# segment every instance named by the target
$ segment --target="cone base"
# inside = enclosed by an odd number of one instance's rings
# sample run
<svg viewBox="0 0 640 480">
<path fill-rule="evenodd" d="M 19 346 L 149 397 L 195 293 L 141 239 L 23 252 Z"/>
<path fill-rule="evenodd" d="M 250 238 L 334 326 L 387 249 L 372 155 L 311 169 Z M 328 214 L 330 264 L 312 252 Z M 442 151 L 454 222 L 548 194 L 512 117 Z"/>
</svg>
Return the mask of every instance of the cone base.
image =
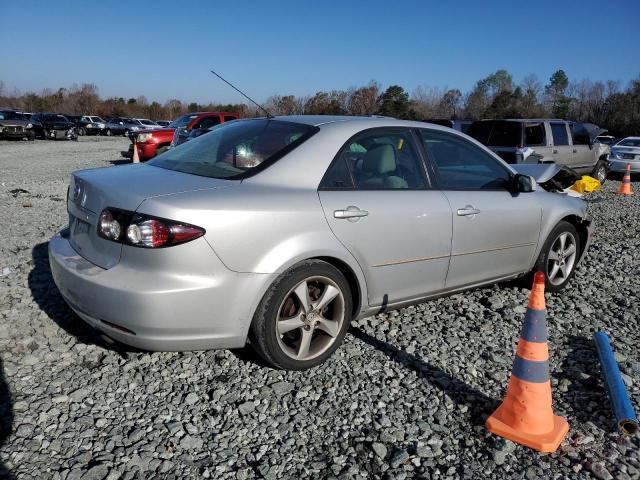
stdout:
<svg viewBox="0 0 640 480">
<path fill-rule="evenodd" d="M 635 194 L 632 192 L 628 193 L 622 192 L 616 192 L 616 195 L 631 196 Z"/>
<path fill-rule="evenodd" d="M 569 425 L 565 419 L 559 416 L 554 416 L 554 426 L 552 431 L 546 434 L 539 435 L 526 433 L 518 431 L 507 425 L 496 417 L 496 411 L 487 420 L 485 425 L 488 430 L 493 433 L 507 439 L 542 452 L 552 453 L 556 451 L 569 429 Z"/>
</svg>

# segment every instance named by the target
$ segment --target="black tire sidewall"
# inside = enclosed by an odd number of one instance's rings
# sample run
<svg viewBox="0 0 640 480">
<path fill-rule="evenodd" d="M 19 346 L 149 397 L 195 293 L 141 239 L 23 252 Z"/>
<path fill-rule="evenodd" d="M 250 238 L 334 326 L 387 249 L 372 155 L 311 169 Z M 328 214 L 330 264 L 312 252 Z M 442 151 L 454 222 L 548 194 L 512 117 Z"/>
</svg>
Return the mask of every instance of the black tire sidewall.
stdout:
<svg viewBox="0 0 640 480">
<path fill-rule="evenodd" d="M 602 186 L 606 182 L 608 174 L 608 170 L 606 162 L 602 160 L 599 160 L 594 169 L 592 173 L 595 178 L 598 179 L 597 177 L 597 173 L 600 168 L 604 168 L 604 177 L 602 181 L 601 182 Z"/>
<path fill-rule="evenodd" d="M 564 289 L 574 276 L 576 271 L 582 250 L 581 239 L 575 227 L 570 223 L 565 221 L 561 221 L 552 230 L 546 240 L 542 248 L 539 256 L 532 273 L 539 271 L 545 272 L 545 289 L 550 292 L 556 292 Z M 549 253 L 552 245 L 560 234 L 564 232 L 569 232 L 575 237 L 577 249 L 575 263 L 567 279 L 559 285 L 555 285 L 550 282 L 547 275 L 547 266 Z"/>
<path fill-rule="evenodd" d="M 285 272 L 276 280 L 265 294 L 255 313 L 250 330 L 250 343 L 253 349 L 267 362 L 277 368 L 289 370 L 304 370 L 318 365 L 330 357 L 341 344 L 349 327 L 352 315 L 352 303 L 351 290 L 348 282 L 344 276 L 337 268 L 326 262 L 318 260 L 307 260 L 296 265 Z M 278 342 L 275 323 L 277 318 L 279 308 L 284 298 L 294 286 L 305 279 L 314 276 L 326 276 L 336 283 L 340 289 L 344 298 L 345 306 L 345 319 L 336 339 L 329 349 L 317 357 L 306 361 L 298 361 L 290 357 L 283 352 Z"/>
</svg>

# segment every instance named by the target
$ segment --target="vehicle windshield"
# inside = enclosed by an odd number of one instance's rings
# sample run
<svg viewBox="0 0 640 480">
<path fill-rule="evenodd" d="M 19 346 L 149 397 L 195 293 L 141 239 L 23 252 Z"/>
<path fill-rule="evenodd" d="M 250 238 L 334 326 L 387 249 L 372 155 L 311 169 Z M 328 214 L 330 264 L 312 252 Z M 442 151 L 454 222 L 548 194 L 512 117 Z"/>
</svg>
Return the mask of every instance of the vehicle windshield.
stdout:
<svg viewBox="0 0 640 480">
<path fill-rule="evenodd" d="M 24 119 L 23 115 L 16 112 L 10 111 L 0 111 L 0 120 L 22 120 Z"/>
<path fill-rule="evenodd" d="M 320 129 L 309 125 L 269 119 L 253 119 L 235 122 L 224 123 L 213 128 L 210 132 L 172 149 L 148 162 L 149 165 L 201 176 L 216 178 L 241 178 L 248 175 L 250 171 L 259 167 L 264 168 L 302 143 Z"/>
<path fill-rule="evenodd" d="M 100 117 L 94 116 L 89 118 L 92 120 L 90 121 L 95 122 L 100 122 L 104 123 L 104 120 Z"/>
<path fill-rule="evenodd" d="M 199 116 L 200 115 L 194 114 L 187 114 L 175 120 L 168 125 L 171 128 L 180 128 L 185 127 L 193 120 Z"/>
<path fill-rule="evenodd" d="M 618 146 L 639 147 L 640 147 L 640 138 L 626 138 L 628 139 L 624 139 L 617 144 L 615 145 Z"/>
<path fill-rule="evenodd" d="M 157 125 L 156 123 L 150 120 L 144 120 L 146 119 L 140 120 L 140 122 L 145 125 Z"/>
<path fill-rule="evenodd" d="M 67 118 L 62 115 L 56 114 L 48 114 L 44 117 L 46 121 L 62 121 L 66 122 L 68 121 Z"/>
</svg>

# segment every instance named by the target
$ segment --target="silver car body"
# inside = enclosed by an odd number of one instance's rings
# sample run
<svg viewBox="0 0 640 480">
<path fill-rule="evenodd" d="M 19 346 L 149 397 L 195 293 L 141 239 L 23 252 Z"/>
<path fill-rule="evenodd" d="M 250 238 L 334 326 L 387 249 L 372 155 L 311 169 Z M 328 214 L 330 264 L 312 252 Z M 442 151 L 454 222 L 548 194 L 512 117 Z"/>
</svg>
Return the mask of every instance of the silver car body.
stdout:
<svg viewBox="0 0 640 480">
<path fill-rule="evenodd" d="M 68 202 L 69 216 L 90 226 L 75 232 L 65 229 L 49 241 L 50 261 L 54 279 L 66 301 L 85 321 L 123 343 L 151 350 L 180 350 L 241 347 L 245 345 L 252 318 L 262 297 L 279 275 L 303 259 L 323 258 L 345 271 L 354 291 L 355 318 L 458 291 L 519 276 L 531 270 L 548 234 L 563 218 L 582 225 L 587 242 L 592 228 L 586 217 L 586 203 L 580 199 L 542 190 L 514 195 L 506 191 L 445 191 L 434 189 L 391 191 L 327 191 L 317 188 L 337 152 L 352 136 L 368 128 L 391 127 L 452 132 L 437 125 L 383 118 L 302 116 L 275 118 L 319 126 L 317 133 L 269 167 L 242 181 L 206 178 L 143 164 L 80 171 L 72 174 Z M 204 236 L 186 244 L 157 250 L 138 248 L 106 241 L 95 234 L 99 213 L 110 206 L 197 225 L 207 230 Z M 365 218 L 336 218 L 336 212 L 357 209 L 369 212 Z M 510 170 L 514 170 L 481 144 L 462 134 L 456 133 L 490 154 Z M 479 214 L 463 213 L 476 208 Z"/>
<path fill-rule="evenodd" d="M 631 172 L 636 173 L 640 173 L 640 137 L 627 137 L 622 140 L 611 147 L 611 154 L 609 158 L 609 167 L 610 171 L 618 173 L 626 172 L 627 164 L 629 164 Z"/>
</svg>

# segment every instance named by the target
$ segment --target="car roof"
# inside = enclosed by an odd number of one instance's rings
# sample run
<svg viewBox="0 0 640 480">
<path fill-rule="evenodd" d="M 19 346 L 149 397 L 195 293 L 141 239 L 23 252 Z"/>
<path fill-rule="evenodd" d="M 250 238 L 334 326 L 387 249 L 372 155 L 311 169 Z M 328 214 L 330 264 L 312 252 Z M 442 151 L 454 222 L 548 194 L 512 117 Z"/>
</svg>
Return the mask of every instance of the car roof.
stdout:
<svg viewBox="0 0 640 480">
<path fill-rule="evenodd" d="M 389 126 L 400 126 L 418 128 L 423 128 L 428 125 L 431 128 L 446 131 L 451 131 L 450 128 L 435 124 L 419 121 L 397 119 L 392 117 L 376 116 L 362 116 L 318 115 L 292 115 L 288 116 L 277 116 L 273 119 L 316 126 L 341 124 L 345 126 L 356 127 L 360 129 Z"/>
<path fill-rule="evenodd" d="M 567 120 L 556 118 L 510 118 L 508 119 L 489 119 L 475 120 L 478 122 L 495 122 L 499 121 L 516 122 L 536 122 L 551 121 L 575 123 L 580 123 L 578 122 L 572 122 Z"/>
</svg>

